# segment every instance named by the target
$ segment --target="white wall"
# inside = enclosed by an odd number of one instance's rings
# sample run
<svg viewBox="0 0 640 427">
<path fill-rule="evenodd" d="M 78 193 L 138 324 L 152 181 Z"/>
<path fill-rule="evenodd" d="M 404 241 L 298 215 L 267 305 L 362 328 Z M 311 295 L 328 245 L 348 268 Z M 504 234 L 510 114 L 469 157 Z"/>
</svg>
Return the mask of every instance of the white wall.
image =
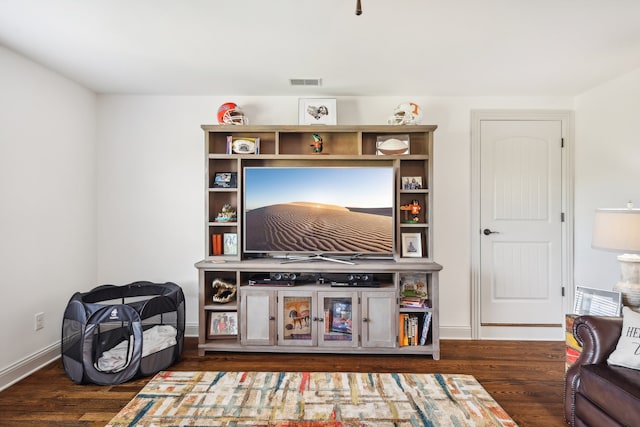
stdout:
<svg viewBox="0 0 640 427">
<path fill-rule="evenodd" d="M 579 285 L 610 290 L 619 277 L 620 268 L 616 259 L 617 253 L 591 249 L 592 225 L 595 208 L 625 208 L 628 200 L 634 201 L 636 209 L 640 207 L 640 133 L 638 132 L 640 120 L 640 69 L 618 78 L 582 94 L 576 98 L 576 138 L 579 142 L 576 146 L 575 158 L 576 162 L 575 175 L 576 188 L 575 195 L 575 283 Z"/>
<path fill-rule="evenodd" d="M 298 97 L 231 97 L 99 96 L 98 196 L 98 278 L 101 283 L 124 283 L 135 280 L 174 281 L 183 287 L 187 298 L 187 325 L 197 323 L 197 273 L 193 264 L 204 257 L 204 135 L 200 124 L 215 124 L 217 107 L 228 100 L 238 103 L 249 117 L 251 124 L 297 125 Z M 572 98 L 432 98 L 412 97 L 424 108 L 423 124 L 438 124 L 435 135 L 434 218 L 435 261 L 445 266 L 441 276 L 441 321 L 443 337 L 470 337 L 470 160 L 470 113 L 472 109 L 516 108 L 521 109 L 573 109 Z M 340 97 L 338 101 L 338 124 L 384 124 L 395 106 L 409 98 L 375 97 Z"/>
<path fill-rule="evenodd" d="M 64 78 L 0 46 L 0 263 L 1 281 L 0 340 L 3 344 L 0 354 L 0 373 L 11 371 L 17 362 L 36 356 L 60 341 L 63 310 L 73 292 L 95 285 L 96 269 L 95 206 L 95 94 Z M 39 312 L 45 313 L 45 328 L 34 332 L 34 315 Z M 53 354 L 59 355 L 59 347 L 54 347 Z"/>
<path fill-rule="evenodd" d="M 14 366 L 47 350 L 58 351 L 62 312 L 71 293 L 105 283 L 121 284 L 136 280 L 174 281 L 184 288 L 187 298 L 187 323 L 194 327 L 197 321 L 197 275 L 193 264 L 204 256 L 204 156 L 202 124 L 214 124 L 218 105 L 231 100 L 241 105 L 254 124 L 297 124 L 298 97 L 97 96 L 83 88 L 7 50 L 0 47 L 0 230 L 0 269 L 2 273 L 0 322 L 4 325 L 0 338 L 6 344 L 0 354 L 0 377 Z M 470 111 L 476 109 L 574 109 L 574 98 L 370 97 L 338 97 L 338 124 L 385 124 L 394 106 L 409 99 L 423 105 L 425 124 L 438 124 L 435 136 L 434 259 L 444 266 L 441 277 L 441 313 L 442 337 L 470 337 Z M 576 283 L 609 289 L 618 274 L 614 255 L 590 249 L 591 223 L 595 207 L 622 206 L 630 197 L 640 203 L 638 162 L 640 155 L 634 126 L 640 106 L 640 69 L 577 97 L 576 107 Z M 47 327 L 38 333 L 33 330 L 34 313 L 45 312 Z"/>
</svg>

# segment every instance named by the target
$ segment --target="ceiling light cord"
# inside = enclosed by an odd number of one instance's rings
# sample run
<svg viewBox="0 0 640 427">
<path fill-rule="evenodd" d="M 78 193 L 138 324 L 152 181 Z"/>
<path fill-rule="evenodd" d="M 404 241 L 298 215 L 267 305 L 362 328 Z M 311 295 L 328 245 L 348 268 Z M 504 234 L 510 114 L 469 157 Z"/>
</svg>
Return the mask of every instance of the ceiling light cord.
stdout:
<svg viewBox="0 0 640 427">
<path fill-rule="evenodd" d="M 356 7 L 355 14 L 359 16 L 360 14 L 361 16 L 362 12 L 361 0 L 356 0 Z"/>
</svg>

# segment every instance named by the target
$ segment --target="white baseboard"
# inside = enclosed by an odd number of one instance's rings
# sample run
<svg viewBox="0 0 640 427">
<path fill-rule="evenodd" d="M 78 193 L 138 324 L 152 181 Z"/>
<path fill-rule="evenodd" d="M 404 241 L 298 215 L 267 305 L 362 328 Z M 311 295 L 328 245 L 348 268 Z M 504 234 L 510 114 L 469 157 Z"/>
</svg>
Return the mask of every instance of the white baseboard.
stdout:
<svg viewBox="0 0 640 427">
<path fill-rule="evenodd" d="M 538 341 L 561 341 L 565 340 L 565 330 L 561 327 L 499 327 L 493 326 L 489 327 L 485 326 L 481 328 L 480 340 L 497 340 Z M 440 339 L 463 340 L 472 340 L 471 328 L 462 326 L 440 326 Z"/>
<path fill-rule="evenodd" d="M 472 335 L 470 327 L 458 326 L 444 326 L 440 325 L 440 339 L 451 339 L 466 340 L 470 340 Z"/>
<path fill-rule="evenodd" d="M 539 341 L 565 341 L 565 331 L 563 327 L 528 327 L 506 326 L 481 326 L 480 331 L 480 339 L 491 340 L 506 340 Z"/>
<path fill-rule="evenodd" d="M 193 323 L 191 324 L 185 324 L 185 336 L 188 337 L 196 337 L 196 339 L 199 335 L 199 328 L 197 323 Z"/>
<path fill-rule="evenodd" d="M 0 391 L 1 391 L 7 388 L 53 361 L 60 357 L 61 349 L 61 343 L 58 341 L 27 357 L 11 365 L 7 368 L 0 371 Z"/>
</svg>

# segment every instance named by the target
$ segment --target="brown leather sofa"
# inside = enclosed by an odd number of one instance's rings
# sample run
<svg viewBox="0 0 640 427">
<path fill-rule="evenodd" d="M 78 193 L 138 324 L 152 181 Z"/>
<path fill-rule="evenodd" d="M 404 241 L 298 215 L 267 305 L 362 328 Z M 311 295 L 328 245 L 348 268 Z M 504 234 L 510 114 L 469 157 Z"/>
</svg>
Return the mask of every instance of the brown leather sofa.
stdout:
<svg viewBox="0 0 640 427">
<path fill-rule="evenodd" d="M 564 397 L 565 419 L 571 426 L 578 427 L 640 426 L 640 371 L 633 369 L 607 365 L 607 358 L 615 349 L 622 330 L 622 317 L 581 316 L 575 319 L 573 329 L 574 336 L 583 349 L 579 359 L 566 371 Z"/>
</svg>

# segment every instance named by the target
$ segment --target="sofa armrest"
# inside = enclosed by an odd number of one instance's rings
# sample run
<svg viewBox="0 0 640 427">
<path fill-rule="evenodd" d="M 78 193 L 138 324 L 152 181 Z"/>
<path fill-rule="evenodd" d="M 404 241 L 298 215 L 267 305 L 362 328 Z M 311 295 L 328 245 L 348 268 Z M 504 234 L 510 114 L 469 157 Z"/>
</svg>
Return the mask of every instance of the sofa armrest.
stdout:
<svg viewBox="0 0 640 427">
<path fill-rule="evenodd" d="M 622 330 L 622 317 L 612 317 L 585 315 L 575 319 L 573 327 L 573 334 L 577 341 L 583 348 L 579 357 L 573 365 L 568 369 L 565 377 L 564 398 L 565 419 L 570 425 L 575 426 L 574 412 L 575 404 L 575 393 L 578 387 L 580 379 L 579 375 L 581 366 L 587 364 L 597 364 L 605 362 L 608 357 L 615 349 Z"/>
<path fill-rule="evenodd" d="M 590 364 L 596 364 L 604 362 L 615 349 L 621 333 L 622 327 L 622 317 L 610 317 L 586 315 L 578 317 L 575 321 L 573 329 L 575 338 L 583 348 L 582 352 L 576 362 L 577 365 Z"/>
</svg>

